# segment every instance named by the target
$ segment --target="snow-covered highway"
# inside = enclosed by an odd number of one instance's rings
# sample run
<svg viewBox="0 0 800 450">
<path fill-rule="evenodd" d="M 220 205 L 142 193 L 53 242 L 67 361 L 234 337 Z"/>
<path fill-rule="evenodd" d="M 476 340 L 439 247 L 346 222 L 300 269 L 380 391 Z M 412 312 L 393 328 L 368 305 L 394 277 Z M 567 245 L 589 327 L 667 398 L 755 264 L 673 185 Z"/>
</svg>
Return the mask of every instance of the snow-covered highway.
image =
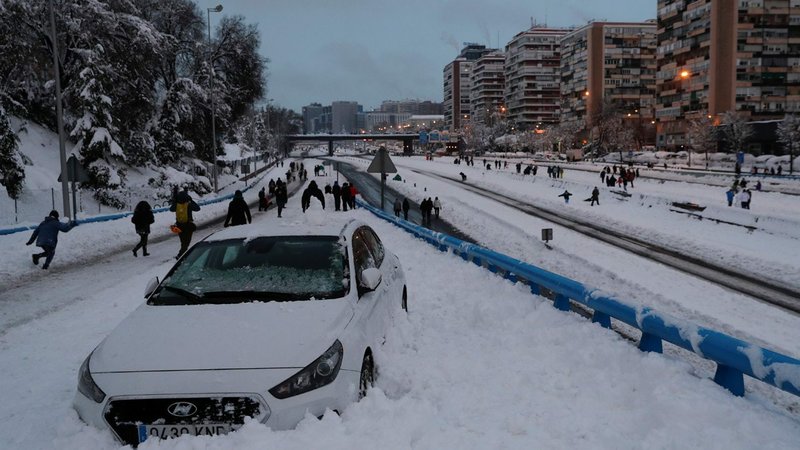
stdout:
<svg viewBox="0 0 800 450">
<path fill-rule="evenodd" d="M 669 356 L 643 353 L 617 335 L 572 314 L 555 311 L 548 300 L 531 296 L 527 287 L 508 282 L 454 256 L 442 253 L 362 210 L 345 212 L 321 211 L 315 202 L 307 214 L 300 213 L 299 198 L 293 198 L 283 220 L 308 228 L 325 221 L 328 214 L 349 214 L 371 224 L 389 248 L 401 258 L 408 279 L 410 316 L 398 319 L 376 357 L 381 372 L 376 387 L 366 398 L 337 415 L 329 413 L 321 420 L 308 416 L 294 431 L 274 432 L 254 422 L 233 434 L 220 437 L 184 437 L 175 441 L 149 441 L 139 448 L 335 448 L 584 448 L 792 448 L 800 438 L 800 419 L 756 392 L 738 399 L 684 363 Z M 0 336 L 0 389 L 7 395 L 0 407 L 0 448 L 118 448 L 110 433 L 82 425 L 70 404 L 75 391 L 77 370 L 84 357 L 116 324 L 143 301 L 141 295 L 148 278 L 166 273 L 178 243 L 171 240 L 152 246 L 150 259 L 136 258 L 125 252 L 25 287 L 27 296 L 17 298 L 18 290 L 1 292 L 3 313 L 11 303 L 35 302 L 44 297 L 69 297 L 75 300 L 44 311 L 14 327 L 7 321 Z M 256 215 L 252 227 L 267 227 L 278 219 L 273 211 Z"/>
</svg>

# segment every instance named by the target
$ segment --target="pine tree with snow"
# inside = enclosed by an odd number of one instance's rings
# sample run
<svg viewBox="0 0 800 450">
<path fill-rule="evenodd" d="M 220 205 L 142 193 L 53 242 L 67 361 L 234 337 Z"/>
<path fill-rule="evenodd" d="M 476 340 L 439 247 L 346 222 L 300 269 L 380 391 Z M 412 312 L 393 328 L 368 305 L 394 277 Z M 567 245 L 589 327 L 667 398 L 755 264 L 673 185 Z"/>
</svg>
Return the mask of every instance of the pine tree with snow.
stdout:
<svg viewBox="0 0 800 450">
<path fill-rule="evenodd" d="M 4 108 L 0 105 L 0 183 L 5 187 L 9 197 L 15 199 L 19 198 L 24 186 L 25 173 L 22 159 L 18 152 L 18 145 L 19 139 L 12 129 L 9 119 Z"/>
</svg>

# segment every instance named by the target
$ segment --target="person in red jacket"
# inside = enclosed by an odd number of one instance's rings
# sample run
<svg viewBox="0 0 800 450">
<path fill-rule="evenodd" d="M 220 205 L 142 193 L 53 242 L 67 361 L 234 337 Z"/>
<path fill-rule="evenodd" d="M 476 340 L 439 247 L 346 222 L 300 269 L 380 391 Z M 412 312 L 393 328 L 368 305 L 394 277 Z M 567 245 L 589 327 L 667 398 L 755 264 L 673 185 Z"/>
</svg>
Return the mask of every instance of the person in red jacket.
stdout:
<svg viewBox="0 0 800 450">
<path fill-rule="evenodd" d="M 355 201 L 358 194 L 358 191 L 354 184 L 351 183 L 350 187 L 350 205 L 352 209 L 355 209 L 356 207 Z"/>
</svg>

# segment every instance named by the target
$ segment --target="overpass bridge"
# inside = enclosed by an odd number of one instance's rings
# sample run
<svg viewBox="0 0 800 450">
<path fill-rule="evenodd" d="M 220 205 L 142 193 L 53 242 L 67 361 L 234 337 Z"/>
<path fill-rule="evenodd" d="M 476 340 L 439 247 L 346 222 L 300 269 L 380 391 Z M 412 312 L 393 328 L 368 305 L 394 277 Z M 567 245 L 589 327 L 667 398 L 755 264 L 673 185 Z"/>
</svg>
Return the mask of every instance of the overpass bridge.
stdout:
<svg viewBox="0 0 800 450">
<path fill-rule="evenodd" d="M 338 141 L 382 140 L 388 140 L 401 141 L 403 144 L 403 150 L 404 154 L 409 155 L 413 153 L 413 141 L 419 139 L 419 134 L 318 134 L 314 135 L 289 135 L 285 137 L 290 150 L 294 143 L 301 142 L 328 142 L 328 152 L 329 156 L 333 156 L 333 142 Z"/>
</svg>

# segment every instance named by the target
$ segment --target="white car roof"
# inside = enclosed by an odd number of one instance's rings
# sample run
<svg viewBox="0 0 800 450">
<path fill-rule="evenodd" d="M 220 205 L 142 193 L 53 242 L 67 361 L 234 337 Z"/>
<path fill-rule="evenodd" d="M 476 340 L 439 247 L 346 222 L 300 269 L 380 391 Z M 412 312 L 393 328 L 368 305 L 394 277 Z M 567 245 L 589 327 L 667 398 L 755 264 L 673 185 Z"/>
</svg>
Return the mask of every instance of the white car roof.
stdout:
<svg viewBox="0 0 800 450">
<path fill-rule="evenodd" d="M 203 240 L 212 242 L 230 239 L 251 239 L 272 236 L 339 236 L 349 229 L 353 229 L 364 224 L 344 215 L 326 215 L 325 221 L 285 221 L 279 219 L 265 223 L 251 224 L 229 227 L 212 234 Z"/>
</svg>

